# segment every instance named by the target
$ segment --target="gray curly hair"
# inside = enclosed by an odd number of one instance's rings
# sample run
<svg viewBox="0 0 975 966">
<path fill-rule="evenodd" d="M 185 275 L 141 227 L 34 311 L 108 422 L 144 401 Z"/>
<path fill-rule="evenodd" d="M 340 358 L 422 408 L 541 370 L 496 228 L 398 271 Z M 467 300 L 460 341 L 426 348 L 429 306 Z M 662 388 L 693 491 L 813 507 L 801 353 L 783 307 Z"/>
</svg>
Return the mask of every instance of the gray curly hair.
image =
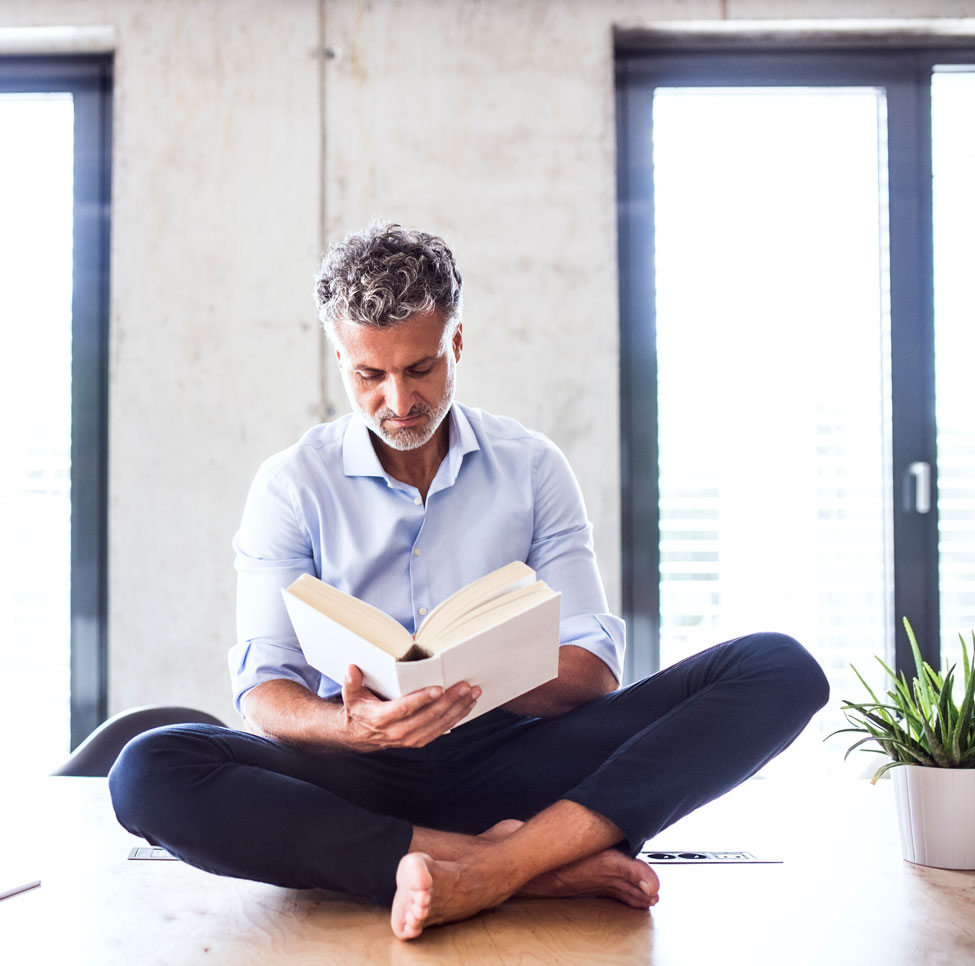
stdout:
<svg viewBox="0 0 975 966">
<path fill-rule="evenodd" d="M 460 322 L 462 305 L 462 279 L 451 252 L 441 238 L 387 221 L 375 221 L 363 230 L 350 233 L 340 242 L 332 245 L 323 260 L 315 282 L 319 317 L 330 340 L 335 341 L 334 322 L 343 321 L 379 328 L 394 326 L 415 314 L 436 309 L 445 319 L 445 338 L 449 338 Z"/>
</svg>

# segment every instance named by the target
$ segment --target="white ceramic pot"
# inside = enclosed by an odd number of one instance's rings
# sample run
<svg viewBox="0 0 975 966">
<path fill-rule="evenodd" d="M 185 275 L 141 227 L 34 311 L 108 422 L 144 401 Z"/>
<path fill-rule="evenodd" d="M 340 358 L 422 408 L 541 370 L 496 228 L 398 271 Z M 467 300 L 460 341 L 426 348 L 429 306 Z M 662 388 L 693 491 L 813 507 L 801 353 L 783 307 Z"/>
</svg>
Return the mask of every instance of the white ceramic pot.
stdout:
<svg viewBox="0 0 975 966">
<path fill-rule="evenodd" d="M 906 860 L 922 865 L 948 869 L 975 870 L 975 769 L 950 769 L 912 765 L 900 765 L 890 770 L 895 790 L 903 856 Z"/>
</svg>

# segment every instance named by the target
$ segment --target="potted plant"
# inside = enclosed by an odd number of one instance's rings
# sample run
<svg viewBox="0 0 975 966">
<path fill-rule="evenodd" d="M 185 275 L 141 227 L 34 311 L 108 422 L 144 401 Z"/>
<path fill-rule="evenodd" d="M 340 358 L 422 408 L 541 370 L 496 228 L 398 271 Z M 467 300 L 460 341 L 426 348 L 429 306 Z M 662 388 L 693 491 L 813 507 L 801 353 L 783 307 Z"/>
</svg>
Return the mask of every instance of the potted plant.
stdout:
<svg viewBox="0 0 975 966">
<path fill-rule="evenodd" d="M 947 667 L 942 676 L 923 661 L 913 628 L 906 617 L 903 623 L 911 645 L 917 672 L 909 683 L 903 671 L 899 676 L 882 660 L 876 659 L 894 684 L 880 698 L 854 666 L 853 670 L 869 694 L 870 701 L 844 701 L 842 709 L 850 726 L 832 734 L 852 732 L 864 735 L 847 750 L 847 756 L 858 747 L 884 755 L 886 760 L 873 775 L 872 783 L 890 770 L 894 785 L 904 859 L 920 864 L 951 869 L 975 869 L 975 653 L 975 631 L 972 635 L 973 651 L 972 660 L 962 637 L 961 700 L 956 703 L 953 692 L 957 679 L 955 666 Z"/>
</svg>

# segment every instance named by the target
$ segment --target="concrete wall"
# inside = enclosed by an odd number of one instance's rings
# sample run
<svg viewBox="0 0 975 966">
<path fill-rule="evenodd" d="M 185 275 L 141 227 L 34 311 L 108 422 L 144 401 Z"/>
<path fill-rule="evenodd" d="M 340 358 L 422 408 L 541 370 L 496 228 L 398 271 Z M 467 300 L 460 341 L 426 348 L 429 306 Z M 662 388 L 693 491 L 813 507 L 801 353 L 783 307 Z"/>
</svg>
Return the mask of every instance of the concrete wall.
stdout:
<svg viewBox="0 0 975 966">
<path fill-rule="evenodd" d="M 456 251 L 466 283 L 465 345 L 458 392 L 465 402 L 508 413 L 550 434 L 569 454 L 587 498 L 610 602 L 619 603 L 618 343 L 612 25 L 649 26 L 662 20 L 963 17 L 975 15 L 975 2 L 907 0 L 237 0 L 0 0 L 0 50 L 3 28 L 103 24 L 114 28 L 116 59 L 111 342 L 110 595 L 110 710 L 148 702 L 178 702 L 202 707 L 231 719 L 224 654 L 234 639 L 232 537 L 251 475 L 261 458 L 287 444 L 307 425 L 346 407 L 315 325 L 311 286 L 323 246 L 373 217 L 386 216 L 443 234 Z"/>
<path fill-rule="evenodd" d="M 234 640 L 234 578 L 231 542 L 251 476 L 262 458 L 321 418 L 320 353 L 313 304 L 313 274 L 320 255 L 319 5 L 315 0 L 202 0 L 195 2 L 142 0 L 0 2 L 0 27 L 32 25 L 112 25 L 115 31 L 116 67 L 111 271 L 109 644 L 110 710 L 156 702 L 196 705 L 232 721 L 225 653 Z"/>
</svg>

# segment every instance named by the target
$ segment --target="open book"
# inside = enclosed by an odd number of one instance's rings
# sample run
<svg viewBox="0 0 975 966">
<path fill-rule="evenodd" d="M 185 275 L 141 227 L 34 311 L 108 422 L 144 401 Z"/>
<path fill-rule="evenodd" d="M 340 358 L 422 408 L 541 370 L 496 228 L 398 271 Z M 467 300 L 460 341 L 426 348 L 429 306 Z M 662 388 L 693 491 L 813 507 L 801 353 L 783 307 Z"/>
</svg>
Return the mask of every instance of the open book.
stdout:
<svg viewBox="0 0 975 966">
<path fill-rule="evenodd" d="M 451 685 L 464 680 L 483 689 L 473 712 L 463 720 L 471 720 L 558 675 L 560 594 L 536 579 L 534 570 L 517 560 L 486 575 L 451 595 L 428 613 L 414 636 L 385 612 L 337 589 L 306 573 L 281 592 L 304 655 L 311 665 L 334 680 L 341 682 L 350 663 L 362 669 L 365 686 L 384 698 L 394 698 L 423 687 Z"/>
</svg>

